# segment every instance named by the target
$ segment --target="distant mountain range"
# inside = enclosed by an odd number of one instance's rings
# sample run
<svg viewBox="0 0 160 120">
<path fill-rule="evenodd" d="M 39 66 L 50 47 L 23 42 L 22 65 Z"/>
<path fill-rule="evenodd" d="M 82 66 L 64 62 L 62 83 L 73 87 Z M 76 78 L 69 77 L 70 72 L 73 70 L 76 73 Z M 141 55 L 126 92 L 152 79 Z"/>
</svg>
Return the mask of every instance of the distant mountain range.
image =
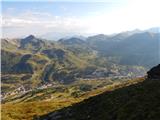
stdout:
<svg viewBox="0 0 160 120">
<path fill-rule="evenodd" d="M 42 38 L 43 38 L 51 40 L 58 40 L 62 38 L 68 38 L 75 37 L 83 39 L 88 38 L 85 36 L 92 36 L 96 33 L 92 34 L 94 33 L 86 34 L 85 34 L 82 36 L 81 34 L 77 33 L 77 35 L 73 35 L 72 33 L 68 33 L 56 32 L 50 32 L 46 33 L 42 35 L 39 36 Z M 122 34 L 122 33 L 126 35 L 132 35 L 136 33 L 148 32 L 159 33 L 160 33 L 160 27 L 154 27 L 144 30 L 137 29 L 128 31 L 124 31 L 119 33 L 114 33 L 110 35 L 106 35 L 109 36 L 113 36 L 118 34 Z"/>
<path fill-rule="evenodd" d="M 2 70 L 2 93 L 15 88 L 22 83 L 26 88 L 35 87 L 45 83 L 66 84 L 70 83 L 79 79 L 91 79 L 95 78 L 116 77 L 136 77 L 145 75 L 146 70 L 155 65 L 159 63 L 159 49 L 160 33 L 156 32 L 145 32 L 137 31 L 135 32 L 125 32 L 117 34 L 110 36 L 101 34 L 84 38 L 79 37 L 63 38 L 57 41 L 51 41 L 35 37 L 34 35 L 29 35 L 28 37 L 21 39 L 2 39 L 2 47 L 1 52 L 2 58 L 1 62 Z M 151 31 L 155 31 L 153 28 Z"/>
</svg>

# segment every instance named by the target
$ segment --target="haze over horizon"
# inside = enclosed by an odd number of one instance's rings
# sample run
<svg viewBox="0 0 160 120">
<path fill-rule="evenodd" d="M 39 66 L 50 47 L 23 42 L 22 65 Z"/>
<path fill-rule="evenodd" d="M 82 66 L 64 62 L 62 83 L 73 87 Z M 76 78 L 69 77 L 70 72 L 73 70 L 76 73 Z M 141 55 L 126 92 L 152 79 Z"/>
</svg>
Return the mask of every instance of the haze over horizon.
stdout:
<svg viewBox="0 0 160 120">
<path fill-rule="evenodd" d="M 95 2 L 97 1 L 92 2 L 88 0 L 88 2 L 80 1 L 75 2 L 69 1 L 47 1 L 45 2 L 41 0 L 43 2 L 29 1 L 19 1 L 3 0 L 2 5 L 2 37 L 21 37 L 26 36 L 30 34 L 33 34 L 37 36 L 58 38 L 68 36 L 80 35 L 85 36 L 96 34 L 109 34 L 118 33 L 124 31 L 128 31 L 136 29 L 144 30 L 149 28 L 156 27 L 160 27 L 160 16 L 157 15 L 160 10 L 159 5 L 159 0 L 147 0 L 149 1 L 141 0 L 142 1 L 134 0 L 119 0 L 118 2 L 115 0 L 104 0 L 100 2 Z"/>
</svg>

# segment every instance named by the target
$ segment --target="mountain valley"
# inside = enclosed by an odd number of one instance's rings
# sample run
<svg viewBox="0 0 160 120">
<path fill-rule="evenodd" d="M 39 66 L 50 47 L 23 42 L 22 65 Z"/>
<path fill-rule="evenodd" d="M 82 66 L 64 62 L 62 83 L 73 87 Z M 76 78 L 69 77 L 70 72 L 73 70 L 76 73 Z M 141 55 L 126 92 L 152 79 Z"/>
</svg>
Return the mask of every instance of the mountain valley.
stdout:
<svg viewBox="0 0 160 120">
<path fill-rule="evenodd" d="M 84 39 L 74 37 L 68 38 L 63 38 L 57 41 L 54 41 L 38 38 L 33 35 L 30 35 L 24 38 L 10 39 L 5 38 L 1 40 L 1 68 L 1 77 L 2 119 L 5 120 L 15 120 L 22 119 L 26 120 L 37 119 L 50 119 L 47 114 L 51 112 L 55 114 L 55 120 L 60 119 L 74 119 L 78 120 L 78 118 L 87 119 L 101 119 L 101 115 L 96 117 L 89 112 L 95 107 L 95 109 L 103 104 L 100 103 L 105 99 L 109 102 L 107 105 L 116 104 L 109 101 L 108 95 L 108 91 L 111 91 L 111 99 L 116 100 L 117 99 L 122 100 L 116 91 L 120 91 L 120 94 L 124 92 L 123 96 L 131 88 L 131 92 L 139 88 L 139 84 L 146 88 L 146 86 L 153 82 L 147 82 L 150 77 L 146 78 L 148 70 L 159 63 L 159 33 L 156 33 L 144 31 L 139 33 L 121 33 L 111 36 L 101 34 L 93 36 L 90 36 Z M 112 115 L 113 108 L 105 115 L 111 114 L 111 118 L 107 119 L 112 120 L 117 116 L 117 119 L 123 119 L 125 116 L 118 116 L 119 112 Z M 92 99 L 94 99 L 93 103 L 95 103 L 98 97 L 103 95 L 106 96 L 98 100 L 99 104 L 91 108 L 92 104 Z M 88 113 L 83 113 L 79 112 L 79 109 L 88 109 Z M 85 104 L 86 108 L 82 106 L 77 104 Z M 67 110 L 71 108 L 73 104 L 73 111 Z M 57 109 L 61 111 L 56 114 Z M 117 102 L 118 106 L 122 105 Z M 159 83 L 154 82 L 153 85 Z M 68 116 L 68 112 L 72 114 Z M 60 115 L 62 118 L 56 117 Z M 117 110 L 119 108 L 113 107 Z M 89 115 L 89 118 L 85 117 Z M 70 108 L 63 108 L 68 107 Z"/>
</svg>

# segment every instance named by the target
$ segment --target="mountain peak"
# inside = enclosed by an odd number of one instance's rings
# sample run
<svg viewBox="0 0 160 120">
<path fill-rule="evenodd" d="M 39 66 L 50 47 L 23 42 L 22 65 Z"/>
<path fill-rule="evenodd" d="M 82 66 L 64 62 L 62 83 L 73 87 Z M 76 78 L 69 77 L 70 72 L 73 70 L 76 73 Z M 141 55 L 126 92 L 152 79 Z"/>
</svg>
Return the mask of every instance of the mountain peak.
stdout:
<svg viewBox="0 0 160 120">
<path fill-rule="evenodd" d="M 34 39 L 35 37 L 35 36 L 31 34 L 31 35 L 28 36 L 24 39 Z"/>
<path fill-rule="evenodd" d="M 28 49 L 32 46 L 31 50 L 32 49 L 37 50 L 41 48 L 43 45 L 44 47 L 45 42 L 44 44 L 44 41 L 38 38 L 33 35 L 30 35 L 25 38 L 21 39 L 20 44 L 20 48 L 23 48 Z"/>
<path fill-rule="evenodd" d="M 60 39 L 59 42 L 63 44 L 80 44 L 85 43 L 85 41 L 79 38 L 73 37 L 72 38 L 66 39 Z"/>
</svg>

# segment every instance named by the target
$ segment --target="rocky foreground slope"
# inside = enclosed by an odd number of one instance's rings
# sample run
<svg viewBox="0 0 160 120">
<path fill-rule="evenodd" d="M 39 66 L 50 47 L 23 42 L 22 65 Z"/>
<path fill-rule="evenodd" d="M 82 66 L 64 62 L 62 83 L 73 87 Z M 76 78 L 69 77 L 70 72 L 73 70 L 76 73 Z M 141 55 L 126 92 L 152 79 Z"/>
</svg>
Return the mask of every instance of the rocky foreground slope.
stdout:
<svg viewBox="0 0 160 120">
<path fill-rule="evenodd" d="M 106 92 L 102 94 L 95 96 L 74 105 L 46 115 L 40 117 L 38 120 L 159 120 L 160 118 L 160 65 L 158 65 L 150 70 L 149 72 L 148 70 L 148 78 L 142 82 L 122 88 L 110 92 Z"/>
</svg>

